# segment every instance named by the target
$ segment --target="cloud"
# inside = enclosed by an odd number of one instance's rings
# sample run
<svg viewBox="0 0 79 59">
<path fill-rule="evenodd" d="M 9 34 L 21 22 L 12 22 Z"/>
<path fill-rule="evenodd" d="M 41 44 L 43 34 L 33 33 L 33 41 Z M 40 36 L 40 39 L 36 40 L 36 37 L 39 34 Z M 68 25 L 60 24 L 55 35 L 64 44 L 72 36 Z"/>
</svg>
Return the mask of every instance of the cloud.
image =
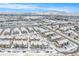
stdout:
<svg viewBox="0 0 79 59">
<path fill-rule="evenodd" d="M 39 8 L 37 6 L 33 5 L 29 5 L 17 4 L 0 4 L 0 8 L 4 8 L 17 9 L 34 9 Z"/>
<path fill-rule="evenodd" d="M 34 4 L 36 5 L 30 4 L 22 4 L 10 3 L 12 4 L 8 3 L 3 3 L 1 4 L 0 2 L 0 8 L 4 8 L 15 9 L 21 10 L 20 9 L 28 10 L 26 9 L 31 10 L 43 10 L 41 11 L 45 10 L 49 11 L 53 10 L 62 11 L 69 12 L 73 12 L 71 11 L 69 10 L 73 10 L 71 8 L 67 7 L 44 7 L 43 5 L 43 7 L 39 5 Z"/>
<path fill-rule="evenodd" d="M 67 7 L 53 7 L 55 8 L 50 8 L 47 10 L 51 11 L 55 10 L 60 11 L 70 12 L 74 12 L 72 10 L 74 9 Z"/>
</svg>

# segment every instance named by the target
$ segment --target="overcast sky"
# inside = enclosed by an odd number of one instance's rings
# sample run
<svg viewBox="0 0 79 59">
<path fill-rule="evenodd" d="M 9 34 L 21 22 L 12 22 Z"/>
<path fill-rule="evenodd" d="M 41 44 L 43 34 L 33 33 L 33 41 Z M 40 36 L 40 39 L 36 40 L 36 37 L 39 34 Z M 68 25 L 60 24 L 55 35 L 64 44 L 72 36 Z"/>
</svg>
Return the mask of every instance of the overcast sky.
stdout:
<svg viewBox="0 0 79 59">
<path fill-rule="evenodd" d="M 1 3 L 0 4 L 0 12 L 47 12 L 52 10 L 61 11 L 69 12 L 74 13 L 79 13 L 79 4 L 77 3 L 3 3 L 5 4 Z"/>
</svg>

